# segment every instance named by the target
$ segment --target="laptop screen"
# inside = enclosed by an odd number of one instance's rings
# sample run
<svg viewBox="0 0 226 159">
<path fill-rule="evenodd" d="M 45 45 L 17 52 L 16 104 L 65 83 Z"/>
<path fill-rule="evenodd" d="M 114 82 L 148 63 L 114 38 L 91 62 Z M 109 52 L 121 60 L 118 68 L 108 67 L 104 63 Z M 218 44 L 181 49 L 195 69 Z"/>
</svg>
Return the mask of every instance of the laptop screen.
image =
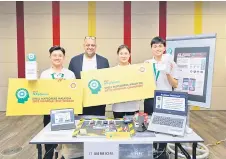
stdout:
<svg viewBox="0 0 226 159">
<path fill-rule="evenodd" d="M 177 115 L 186 116 L 188 111 L 188 104 L 187 102 L 188 98 L 188 94 L 184 92 L 166 91 L 157 90 L 155 91 L 154 102 L 154 112 L 170 114 Z"/>
</svg>

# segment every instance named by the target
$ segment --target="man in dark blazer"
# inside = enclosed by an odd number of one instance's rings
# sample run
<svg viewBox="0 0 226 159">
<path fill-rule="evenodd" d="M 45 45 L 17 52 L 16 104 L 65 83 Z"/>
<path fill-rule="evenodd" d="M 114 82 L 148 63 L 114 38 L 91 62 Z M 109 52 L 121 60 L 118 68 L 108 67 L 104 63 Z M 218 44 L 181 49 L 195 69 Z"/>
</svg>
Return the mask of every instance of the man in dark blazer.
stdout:
<svg viewBox="0 0 226 159">
<path fill-rule="evenodd" d="M 84 48 L 85 52 L 72 58 L 69 65 L 69 71 L 70 69 L 73 73 L 74 72 L 76 79 L 81 79 L 81 71 L 93 70 L 98 69 L 109 68 L 109 64 L 108 60 L 104 57 L 100 56 L 101 55 L 96 54 L 96 37 L 88 36 L 84 38 Z M 105 111 L 106 105 L 101 105 L 97 106 L 83 107 L 83 115 L 92 115 L 105 116 Z"/>
</svg>

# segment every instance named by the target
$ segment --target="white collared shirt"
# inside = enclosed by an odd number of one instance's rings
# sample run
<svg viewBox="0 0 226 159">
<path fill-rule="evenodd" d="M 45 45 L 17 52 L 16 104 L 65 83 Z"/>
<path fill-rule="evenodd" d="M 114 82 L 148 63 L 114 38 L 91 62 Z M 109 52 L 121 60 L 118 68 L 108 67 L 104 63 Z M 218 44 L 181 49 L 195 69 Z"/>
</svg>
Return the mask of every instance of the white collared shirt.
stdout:
<svg viewBox="0 0 226 159">
<path fill-rule="evenodd" d="M 75 144 L 59 144 L 57 148 L 58 150 L 61 149 L 62 151 L 62 155 L 66 158 L 74 158 L 83 156 L 84 152 L 83 147 L 83 143 L 77 143 Z M 67 79 L 75 79 L 75 77 L 74 73 L 66 68 L 62 68 L 61 72 L 55 73 L 52 68 L 50 68 L 42 72 L 40 78 L 43 79 L 53 79 L 52 74 L 54 74 L 54 78 L 56 79 L 60 78 Z M 63 78 L 62 76 L 63 74 Z"/>
<path fill-rule="evenodd" d="M 88 59 L 84 53 L 83 58 L 83 62 L 82 71 L 94 70 L 97 69 L 97 65 L 96 54 L 90 59 L 89 57 Z"/>
<path fill-rule="evenodd" d="M 41 73 L 40 78 L 43 79 L 56 79 L 60 78 L 67 79 L 74 79 L 76 78 L 73 72 L 69 70 L 66 68 L 62 68 L 60 72 L 56 73 L 54 71 L 52 68 L 50 68 L 46 70 Z"/>
<path fill-rule="evenodd" d="M 112 104 L 112 111 L 115 112 L 134 112 L 139 110 L 140 105 L 140 101 L 138 100 L 134 101 L 132 101 L 117 103 Z M 120 67 L 120 65 L 119 65 L 115 67 Z"/>
<path fill-rule="evenodd" d="M 158 90 L 172 91 L 172 87 L 169 82 L 167 78 L 167 76 L 165 72 L 160 71 L 159 76 L 156 82 L 157 91 Z M 178 79 L 178 75 L 177 66 L 175 62 L 173 61 L 172 56 L 173 55 L 163 54 L 162 57 L 161 61 L 158 62 L 162 62 L 169 61 L 173 64 L 173 68 L 170 74 L 173 78 Z M 153 59 L 147 60 L 145 62 L 153 64 L 154 63 L 159 63 L 153 58 L 155 57 L 151 58 Z M 157 70 L 158 72 L 158 67 Z M 155 77 L 155 74 L 154 75 Z"/>
</svg>

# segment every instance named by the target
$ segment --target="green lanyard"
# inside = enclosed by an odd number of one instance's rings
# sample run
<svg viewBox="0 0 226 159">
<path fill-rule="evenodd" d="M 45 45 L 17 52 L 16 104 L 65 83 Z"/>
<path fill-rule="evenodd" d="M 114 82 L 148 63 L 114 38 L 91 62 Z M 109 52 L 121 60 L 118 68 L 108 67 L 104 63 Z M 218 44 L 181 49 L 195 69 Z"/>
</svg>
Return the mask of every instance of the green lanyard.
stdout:
<svg viewBox="0 0 226 159">
<path fill-rule="evenodd" d="M 55 73 L 53 73 L 52 75 L 51 73 L 52 79 L 57 79 L 55 77 Z M 61 73 L 61 78 L 65 77 L 63 76 L 65 75 Z"/>
<path fill-rule="evenodd" d="M 160 72 L 161 71 L 156 71 L 156 63 L 153 63 L 153 65 L 155 77 L 156 82 L 157 82 Z"/>
</svg>

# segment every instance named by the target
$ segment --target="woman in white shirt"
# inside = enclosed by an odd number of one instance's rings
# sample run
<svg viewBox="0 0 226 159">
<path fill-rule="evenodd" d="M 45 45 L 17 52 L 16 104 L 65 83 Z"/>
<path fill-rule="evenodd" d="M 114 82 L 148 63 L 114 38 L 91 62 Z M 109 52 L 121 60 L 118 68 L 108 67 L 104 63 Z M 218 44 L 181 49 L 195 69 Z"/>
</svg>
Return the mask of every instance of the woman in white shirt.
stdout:
<svg viewBox="0 0 226 159">
<path fill-rule="evenodd" d="M 112 107 L 114 118 L 123 118 L 123 116 L 128 115 L 134 115 L 135 113 L 139 111 L 139 109 L 140 101 L 127 101 L 129 102 L 114 103 L 112 106 Z M 122 45 L 118 47 L 117 53 L 119 62 L 117 67 L 122 67 L 130 65 L 129 61 L 131 54 L 130 50 L 127 45 Z"/>
</svg>

